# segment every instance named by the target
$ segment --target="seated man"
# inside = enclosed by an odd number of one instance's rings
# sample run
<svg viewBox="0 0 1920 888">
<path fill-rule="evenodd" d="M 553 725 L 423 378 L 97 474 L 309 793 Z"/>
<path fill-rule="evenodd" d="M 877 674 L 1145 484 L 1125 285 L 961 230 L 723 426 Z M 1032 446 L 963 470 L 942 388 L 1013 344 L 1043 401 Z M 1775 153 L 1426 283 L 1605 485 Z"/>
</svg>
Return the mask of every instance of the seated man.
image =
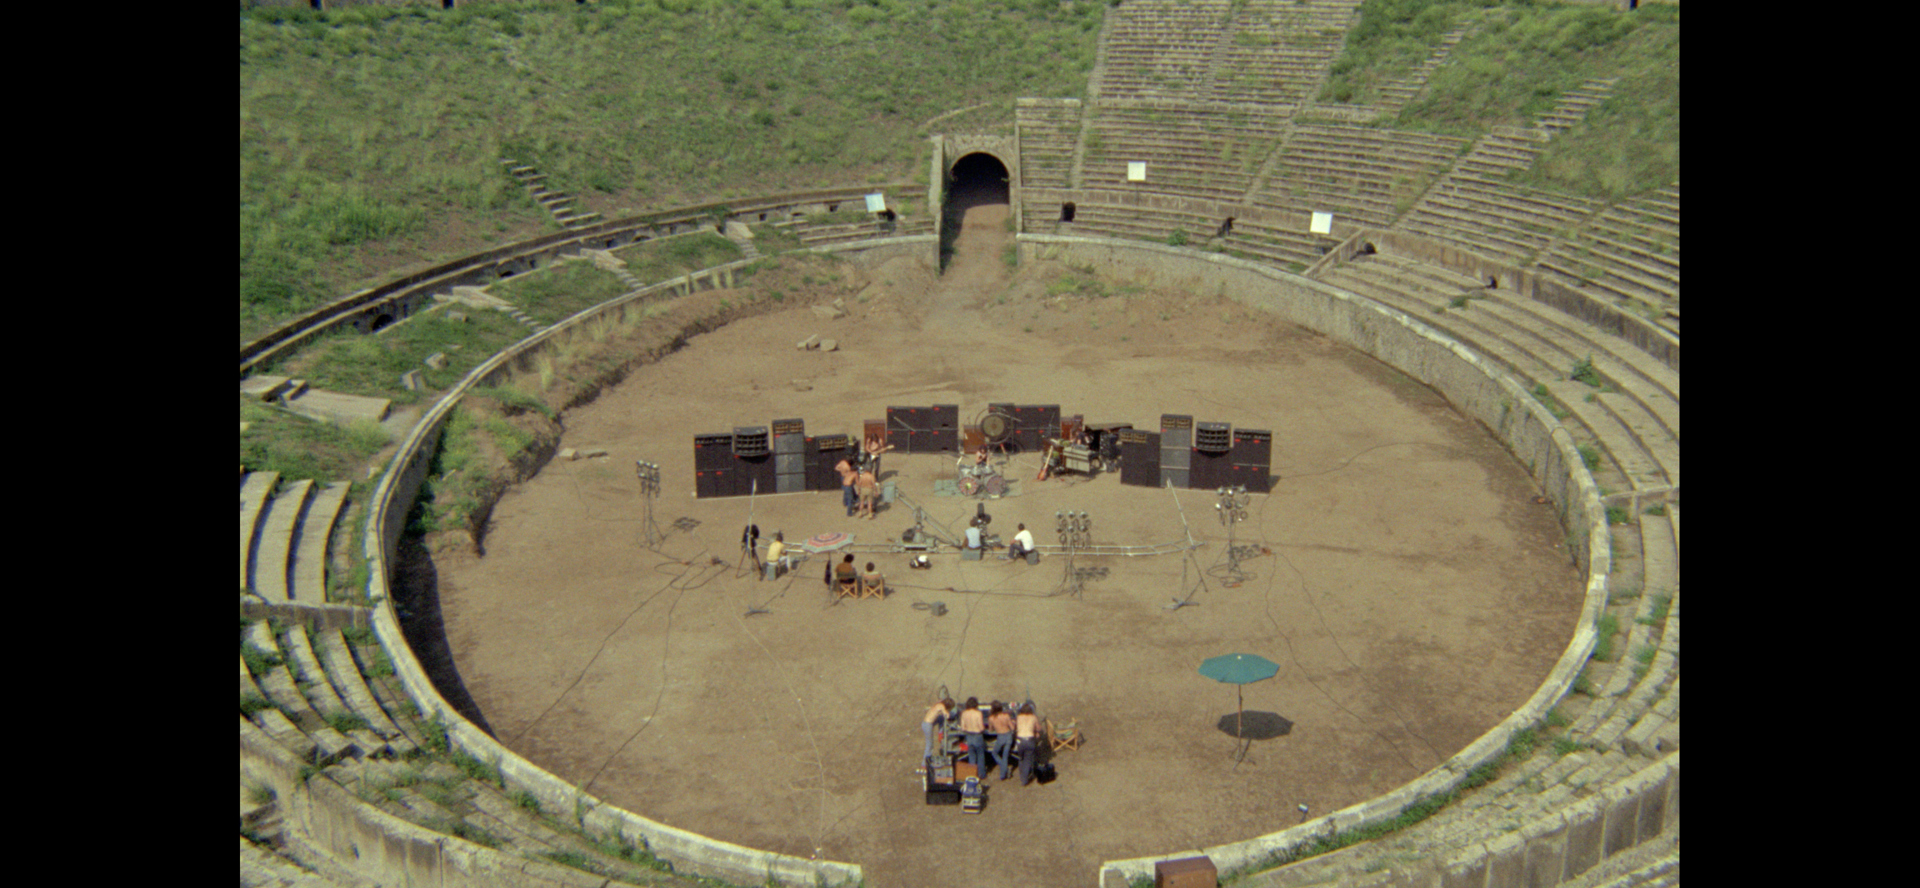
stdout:
<svg viewBox="0 0 1920 888">
<path fill-rule="evenodd" d="M 767 551 L 766 562 L 768 567 L 766 579 L 776 579 L 781 572 L 790 571 L 792 567 L 791 558 L 786 553 L 787 549 L 782 532 L 776 531 Z"/>
<path fill-rule="evenodd" d="M 858 572 L 854 564 L 854 555 L 846 554 L 841 562 L 834 567 L 834 574 L 836 585 L 844 589 L 856 588 L 858 580 Z"/>
<path fill-rule="evenodd" d="M 885 590 L 884 577 L 873 562 L 866 562 L 865 571 L 861 578 L 861 591 L 863 596 L 870 595 L 885 598 Z"/>
<path fill-rule="evenodd" d="M 1016 560 L 1025 558 L 1028 553 L 1034 551 L 1034 541 L 1031 532 L 1026 529 L 1025 525 L 1021 522 L 1018 526 L 1018 531 L 1009 545 L 1008 550 L 1007 560 Z"/>
</svg>

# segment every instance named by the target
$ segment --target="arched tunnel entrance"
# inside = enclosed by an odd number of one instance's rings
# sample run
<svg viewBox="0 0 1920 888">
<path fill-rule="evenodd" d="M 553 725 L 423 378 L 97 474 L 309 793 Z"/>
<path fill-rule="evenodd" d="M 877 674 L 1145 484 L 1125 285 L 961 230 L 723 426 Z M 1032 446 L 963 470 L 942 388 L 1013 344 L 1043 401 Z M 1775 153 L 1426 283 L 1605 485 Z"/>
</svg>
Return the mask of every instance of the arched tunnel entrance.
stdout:
<svg viewBox="0 0 1920 888">
<path fill-rule="evenodd" d="M 965 250 L 996 259 L 1008 238 L 1004 226 L 1010 210 L 1010 186 L 1008 169 L 1002 161 L 990 154 L 975 152 L 963 156 L 952 165 L 945 192 L 941 244 L 941 264 L 943 271 Z"/>
</svg>

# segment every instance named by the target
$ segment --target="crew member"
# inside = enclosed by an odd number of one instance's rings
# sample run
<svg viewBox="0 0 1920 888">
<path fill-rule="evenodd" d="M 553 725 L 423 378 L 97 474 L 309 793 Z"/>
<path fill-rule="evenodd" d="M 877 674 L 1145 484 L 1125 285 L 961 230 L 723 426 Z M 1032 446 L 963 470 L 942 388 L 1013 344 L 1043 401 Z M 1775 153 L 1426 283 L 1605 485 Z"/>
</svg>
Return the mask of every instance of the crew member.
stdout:
<svg viewBox="0 0 1920 888">
<path fill-rule="evenodd" d="M 1031 532 L 1021 523 L 1008 548 L 1007 560 L 1016 560 L 1024 557 L 1034 550 L 1034 541 Z"/>
</svg>

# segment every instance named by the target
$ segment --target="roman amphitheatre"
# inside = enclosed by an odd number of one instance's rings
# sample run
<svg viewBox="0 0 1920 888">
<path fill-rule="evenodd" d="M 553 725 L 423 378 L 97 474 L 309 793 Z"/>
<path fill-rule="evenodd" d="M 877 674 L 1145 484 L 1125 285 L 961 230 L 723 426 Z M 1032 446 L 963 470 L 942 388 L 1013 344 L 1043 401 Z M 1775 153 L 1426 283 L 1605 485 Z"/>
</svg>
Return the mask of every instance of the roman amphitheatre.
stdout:
<svg viewBox="0 0 1920 888">
<path fill-rule="evenodd" d="M 241 879 L 243 885 L 1151 885 L 1678 885 L 1678 5 L 1218 0 L 662 3 L 242 5 Z M 928 791 L 921 715 L 940 695 L 1036 705 L 1043 781 L 985 775 L 978 806 Z M 993 422 L 1038 411 L 1128 443 L 1119 465 L 1047 467 L 1030 425 L 1002 438 Z M 850 518 L 828 463 L 876 425 L 895 428 L 872 517 Z M 1237 686 L 1201 675 L 1202 661 L 1234 652 L 1272 660 L 1272 677 Z M 882 594 L 844 594 L 822 573 L 845 554 L 886 574 Z M 968 527 L 1004 542 L 1024 523 L 1039 545 L 1033 560 L 967 552 Z M 805 557 L 784 571 L 758 563 L 775 531 Z M 996 444 L 977 477 L 955 443 L 978 436 Z M 1234 475 L 1199 439 L 1232 426 Z"/>
</svg>

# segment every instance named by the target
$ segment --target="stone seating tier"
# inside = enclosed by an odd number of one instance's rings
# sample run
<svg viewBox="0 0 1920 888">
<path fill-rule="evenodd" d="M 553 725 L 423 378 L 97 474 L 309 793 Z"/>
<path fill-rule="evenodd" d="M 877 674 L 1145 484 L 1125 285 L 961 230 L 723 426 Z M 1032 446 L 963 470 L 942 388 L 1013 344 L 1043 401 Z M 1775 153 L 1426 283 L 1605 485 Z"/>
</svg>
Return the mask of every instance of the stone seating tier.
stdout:
<svg viewBox="0 0 1920 888">
<path fill-rule="evenodd" d="M 1569 333 L 1558 319 L 1548 320 L 1494 291 L 1479 290 L 1474 280 L 1460 276 L 1444 285 L 1434 282 L 1441 269 L 1417 268 L 1390 257 L 1371 257 L 1365 262 L 1338 266 L 1324 279 L 1385 303 L 1448 332 L 1511 370 L 1530 389 L 1541 384 L 1586 430 L 1584 436 L 1599 446 L 1603 459 L 1620 473 L 1622 480 L 1636 489 L 1665 487 L 1677 483 L 1678 447 L 1666 431 L 1678 427 L 1678 404 L 1607 350 L 1592 351 L 1594 340 L 1608 338 L 1596 332 L 1582 338 Z M 1574 363 L 1590 355 L 1603 378 L 1616 382 L 1624 394 L 1606 394 L 1565 377 Z M 1475 297 L 1462 306 L 1450 306 L 1451 300 L 1464 293 Z M 1646 402 L 1658 402 L 1662 418 Z"/>
<path fill-rule="evenodd" d="M 278 472 L 253 472 L 242 475 L 240 503 L 240 587 L 244 590 L 251 588 L 251 580 L 256 542 L 263 512 L 278 480 Z"/>
<path fill-rule="evenodd" d="M 300 480 L 288 485 L 268 501 L 261 522 L 261 530 L 254 548 L 252 573 L 249 587 L 270 603 L 291 601 L 289 570 L 299 523 L 314 487 L 312 480 Z"/>
</svg>

